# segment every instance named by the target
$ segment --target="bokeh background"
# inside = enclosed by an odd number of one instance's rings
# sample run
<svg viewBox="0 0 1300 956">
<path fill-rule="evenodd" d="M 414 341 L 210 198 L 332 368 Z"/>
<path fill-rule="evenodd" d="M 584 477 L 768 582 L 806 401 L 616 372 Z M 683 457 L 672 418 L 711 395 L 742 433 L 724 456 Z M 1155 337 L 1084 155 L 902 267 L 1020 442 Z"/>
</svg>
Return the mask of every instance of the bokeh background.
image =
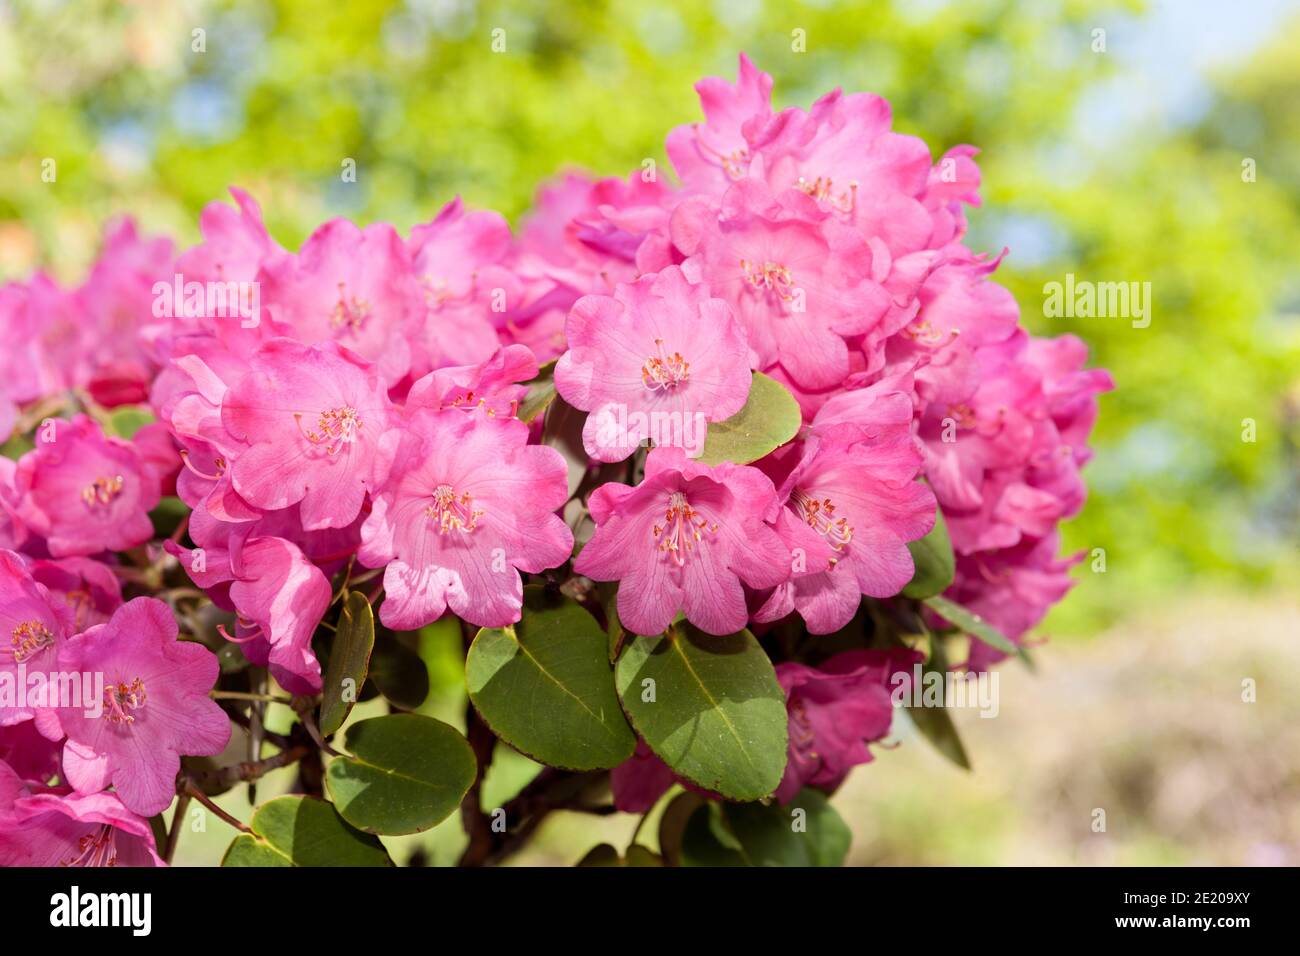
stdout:
<svg viewBox="0 0 1300 956">
<path fill-rule="evenodd" d="M 957 714 L 975 770 L 948 765 L 900 720 L 896 746 L 856 772 L 834 802 L 855 829 L 852 863 L 1300 863 L 1300 262 L 1300 4 L 1292 0 L 1098 0 L 903 0 L 857 3 L 762 0 L 265 0 L 0 0 L 0 282 L 44 267 L 68 282 L 82 278 L 106 222 L 125 213 L 184 244 L 196 240 L 198 211 L 234 183 L 258 197 L 275 237 L 292 248 L 328 216 L 390 221 L 403 230 L 428 219 L 453 195 L 520 220 L 540 180 L 572 167 L 619 176 L 662 153 L 667 129 L 699 117 L 692 84 L 706 73 L 733 77 L 740 49 L 775 77 L 776 105 L 803 105 L 833 86 L 879 92 L 893 102 L 896 128 L 926 138 L 936 156 L 959 142 L 979 146 L 985 205 L 971 214 L 973 248 L 1011 251 L 997 276 L 1015 292 L 1031 332 L 1080 334 L 1119 383 L 1102 401 L 1086 512 L 1065 529 L 1070 548 L 1106 550 L 1105 573 L 1081 565 L 1075 590 L 1043 625 L 1036 673 L 1010 663 L 1001 672 L 999 717 Z M 1151 282 L 1151 327 L 1135 330 L 1127 319 L 1046 318 L 1043 285 L 1069 274 L 1092 281 Z M 636 821 L 556 815 L 520 863 L 572 863 L 600 839 L 626 840 Z M 453 635 L 423 637 L 434 689 L 427 711 L 458 724 L 462 709 Z M 427 836 L 394 841 L 396 858 L 449 863 L 461 838 L 454 818 Z M 179 862 L 214 863 L 232 834 L 216 819 L 206 833 L 182 838 Z M 532 772 L 526 759 L 504 754 L 489 783 L 504 797 Z M 41 181 L 44 159 L 56 159 L 57 181 Z M 243 790 L 223 799 L 238 814 L 247 806 Z M 807 52 L 792 51 L 793 30 L 805 30 Z M 1107 811 L 1106 833 L 1093 832 L 1096 808 Z M 1256 702 L 1241 700 L 1245 679 L 1256 681 Z M 340 177 L 346 159 L 356 161 L 356 182 Z M 492 52 L 493 30 L 504 30 L 505 51 Z M 262 798 L 285 781 L 264 780 Z"/>
</svg>

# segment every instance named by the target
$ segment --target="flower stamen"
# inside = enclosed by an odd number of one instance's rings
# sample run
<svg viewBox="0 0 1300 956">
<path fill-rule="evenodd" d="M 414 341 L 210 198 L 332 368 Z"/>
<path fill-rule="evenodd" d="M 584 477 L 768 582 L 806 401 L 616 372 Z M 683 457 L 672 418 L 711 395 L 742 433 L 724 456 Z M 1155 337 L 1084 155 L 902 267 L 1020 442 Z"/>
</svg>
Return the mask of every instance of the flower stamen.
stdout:
<svg viewBox="0 0 1300 956">
<path fill-rule="evenodd" d="M 484 510 L 473 508 L 473 497 L 468 493 L 457 494 L 450 484 L 441 484 L 433 492 L 433 503 L 426 507 L 425 515 L 436 520 L 435 527 L 439 534 L 446 534 L 453 531 L 468 534 L 476 530 L 479 519 L 484 515 Z"/>
<path fill-rule="evenodd" d="M 329 455 L 336 454 L 344 444 L 355 443 L 363 424 L 355 409 L 350 406 L 340 406 L 321 413 L 315 429 L 308 431 L 302 424 L 302 413 L 295 413 L 294 417 L 300 432 L 306 440 L 314 445 L 324 446 Z"/>
<path fill-rule="evenodd" d="M 683 493 L 675 492 L 670 495 L 663 525 L 655 524 L 651 535 L 657 542 L 658 550 L 669 554 L 678 567 L 684 566 L 687 555 L 702 538 L 702 532 L 717 533 L 718 524 L 710 522 L 691 507 Z"/>
<path fill-rule="evenodd" d="M 11 645 L 15 664 L 22 664 L 55 643 L 55 636 L 42 622 L 35 620 L 21 622 L 11 631 Z"/>
<path fill-rule="evenodd" d="M 769 262 L 759 264 L 746 259 L 740 259 L 740 265 L 745 274 L 745 279 L 753 288 L 774 293 L 784 301 L 793 300 L 795 293 L 794 280 L 788 268 L 781 264 Z"/>
<path fill-rule="evenodd" d="M 671 390 L 688 380 L 690 365 L 678 351 L 669 356 L 664 355 L 663 339 L 655 338 L 656 355 L 648 357 L 641 370 L 641 377 L 646 388 L 652 391 Z"/>
<path fill-rule="evenodd" d="M 120 475 L 114 476 L 99 476 L 90 484 L 84 487 L 81 492 L 81 497 L 86 507 L 95 510 L 109 506 L 117 496 L 121 494 L 124 484 L 124 478 Z"/>
<path fill-rule="evenodd" d="M 104 717 L 114 724 L 134 723 L 135 717 L 132 712 L 140 709 L 145 705 L 147 698 L 142 678 L 136 677 L 130 685 L 121 682 L 107 685 L 104 691 L 105 710 Z"/>
<path fill-rule="evenodd" d="M 848 523 L 847 518 L 835 516 L 836 507 L 829 497 L 816 499 L 797 489 L 791 495 L 792 502 L 807 524 L 826 539 L 834 551 L 841 552 L 851 542 L 854 530 Z"/>
</svg>

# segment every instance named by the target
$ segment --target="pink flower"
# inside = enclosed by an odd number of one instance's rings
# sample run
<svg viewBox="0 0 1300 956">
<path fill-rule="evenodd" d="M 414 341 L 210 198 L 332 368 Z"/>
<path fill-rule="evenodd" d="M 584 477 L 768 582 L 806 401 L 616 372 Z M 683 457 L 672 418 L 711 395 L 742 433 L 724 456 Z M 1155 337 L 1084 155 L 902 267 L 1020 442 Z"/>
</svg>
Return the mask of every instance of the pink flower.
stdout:
<svg viewBox="0 0 1300 956">
<path fill-rule="evenodd" d="M 56 557 L 94 554 L 107 550 L 125 550 L 147 541 L 153 533 L 148 513 L 160 500 L 157 472 L 148 467 L 133 444 L 104 434 L 94 420 L 79 414 L 71 422 L 59 420 L 38 429 L 36 448 L 21 457 L 15 479 L 19 518 L 30 530 L 47 539 L 49 552 Z"/>
<path fill-rule="evenodd" d="M 129 811 L 113 793 L 75 794 L 63 789 L 33 789 L 23 784 L 9 766 L 0 761 L 0 867 L 165 866 L 164 861 L 158 856 L 151 827 L 145 818 Z"/>
<path fill-rule="evenodd" d="M 15 552 L 0 549 L 0 677 L 17 696 L 13 706 L 0 706 L 0 726 L 7 726 L 29 720 L 37 713 L 26 698 L 27 685 L 19 680 L 20 668 L 29 675 L 39 672 L 47 675 L 54 671 L 58 648 L 73 634 L 74 619 L 71 609 L 33 579 L 27 561 Z"/>
<path fill-rule="evenodd" d="M 777 679 L 786 692 L 789 717 L 789 756 L 784 777 L 775 794 L 780 802 L 787 803 L 806 785 L 833 792 L 852 767 L 873 760 L 867 744 L 887 736 L 891 723 L 893 678 L 898 672 L 909 676 L 913 665 L 924 659 L 919 652 L 900 649 L 848 651 L 835 655 L 816 668 L 790 661 L 776 666 Z"/>
<path fill-rule="evenodd" d="M 142 402 L 147 399 L 149 382 L 156 370 L 155 363 L 146 350 L 140 333 L 152 316 L 154 282 L 172 276 L 173 246 L 170 238 L 139 238 L 133 220 L 126 219 L 107 230 L 104 247 L 87 280 L 75 295 L 85 323 L 79 335 L 82 352 L 90 366 L 86 385 L 94 400 L 105 407 Z"/>
<path fill-rule="evenodd" d="M 649 747 L 643 740 L 638 740 L 634 755 L 610 771 L 610 784 L 615 806 L 620 812 L 642 814 L 649 811 L 677 780 L 676 775 Z"/>
<path fill-rule="evenodd" d="M 713 467 L 688 460 L 680 448 L 655 448 L 647 455 L 645 481 L 635 487 L 614 483 L 603 484 L 590 495 L 589 508 L 598 528 L 575 562 L 574 571 L 600 581 L 619 581 L 618 612 L 622 625 L 634 634 L 653 635 L 663 632 L 680 609 L 693 624 L 710 634 L 731 634 L 744 628 L 747 617 L 743 583 L 756 588 L 770 588 L 784 581 L 790 573 L 790 552 L 763 519 L 775 510 L 776 500 L 771 480 L 758 469 L 726 463 Z"/>
<path fill-rule="evenodd" d="M 770 596 L 754 618 L 772 622 L 797 609 L 813 633 L 830 633 L 849 623 L 864 595 L 881 598 L 896 595 L 914 575 L 914 564 L 906 543 L 923 537 L 934 526 L 936 505 L 930 489 L 915 480 L 922 460 L 909 433 L 898 429 L 876 439 L 862 439 L 852 432 L 853 426 L 838 426 L 830 436 L 809 436 L 801 459 L 783 483 L 780 496 L 786 503 L 776 527 L 796 558 L 794 575 Z"/>
<path fill-rule="evenodd" d="M 201 212 L 199 224 L 204 240 L 178 257 L 175 268 L 189 281 L 254 281 L 262 263 L 270 258 L 287 254 L 266 230 L 259 204 L 245 191 L 231 186 L 230 191 L 237 208 L 218 201 L 208 203 Z"/>
<path fill-rule="evenodd" d="M 358 515 L 366 494 L 384 481 L 395 436 L 390 441 L 390 406 L 375 368 L 333 342 L 312 348 L 280 338 L 261 347 L 251 360 L 252 370 L 223 397 L 222 423 L 233 438 L 248 445 L 230 464 L 233 487 L 244 500 L 260 509 L 278 510 L 300 502 L 303 524 L 308 530 L 349 525 Z"/>
<path fill-rule="evenodd" d="M 411 367 L 407 333 L 426 314 L 407 248 L 391 225 L 376 223 L 361 229 L 344 219 L 334 219 L 321 226 L 307 239 L 298 255 L 275 256 L 263 263 L 260 276 L 263 303 L 271 310 L 275 328 L 308 345 L 335 342 L 377 365 L 385 384 L 395 384 Z"/>
<path fill-rule="evenodd" d="M 1083 560 L 1084 552 L 1061 558 L 1057 557 L 1060 547 L 1060 534 L 1054 530 L 1040 539 L 1025 538 L 1012 548 L 979 552 L 969 556 L 958 555 L 955 581 L 944 595 L 980 616 L 1015 643 L 1021 644 L 1023 636 L 1040 622 L 1050 608 L 1064 598 L 1074 583 L 1069 576 L 1069 569 Z M 966 665 L 969 670 L 978 672 L 1003 659 L 1006 654 L 974 638 Z"/>
<path fill-rule="evenodd" d="M 91 558 L 76 557 L 57 560 L 36 560 L 31 562 L 30 569 L 33 579 L 45 587 L 50 596 L 65 603 L 73 615 L 73 632 L 77 633 L 97 624 L 105 623 L 111 615 L 122 603 L 121 586 L 111 567 Z"/>
<path fill-rule="evenodd" d="M 474 365 L 440 368 L 416 381 L 408 393 L 404 409 L 409 412 L 422 408 L 435 410 L 452 407 L 469 411 L 482 410 L 504 417 L 514 417 L 518 404 L 527 394 L 527 386 L 520 384 L 536 377 L 539 370 L 536 358 L 530 349 L 522 345 L 514 344 L 499 348 L 484 361 Z"/>
<path fill-rule="evenodd" d="M 738 82 L 733 85 L 718 77 L 706 77 L 695 85 L 707 122 L 676 127 L 667 137 L 666 149 L 678 176 L 690 189 L 705 189 L 719 193 L 747 173 L 751 157 L 749 142 L 768 122 L 772 114 L 770 103 L 773 81 L 769 74 L 759 71 L 745 54 L 740 53 Z"/>
<path fill-rule="evenodd" d="M 618 287 L 614 296 L 587 296 L 577 302 L 565 327 L 570 350 L 561 357 L 555 369 L 555 386 L 564 400 L 589 413 L 582 436 L 588 456 L 610 463 L 628 458 L 643 440 L 686 448 L 693 457 L 702 450 L 708 422 L 724 420 L 742 409 L 752 381 L 745 338 L 725 302 L 710 296 L 707 287 L 690 283 L 677 266 Z"/>
<path fill-rule="evenodd" d="M 330 604 L 331 590 L 328 578 L 292 543 L 283 539 L 266 537 L 249 540 L 242 549 L 240 575 L 231 585 L 230 597 L 242 616 L 252 622 L 256 640 L 243 646 L 244 653 L 253 664 L 269 667 L 272 675 L 282 687 L 294 694 L 314 694 L 321 689 L 321 670 L 311 646 L 312 636 Z"/>
<path fill-rule="evenodd" d="M 522 603 L 521 570 L 531 573 L 558 566 L 568 558 L 573 542 L 569 529 L 555 513 L 568 497 L 566 465 L 555 449 L 528 445 L 528 428 L 516 420 L 450 409 L 441 411 L 419 410 L 412 415 L 397 451 L 389 483 L 375 493 L 371 514 L 364 522 L 359 560 L 368 567 L 385 567 L 385 597 L 379 613 L 383 624 L 397 630 L 414 630 L 439 618 L 448 608 L 459 617 L 481 626 L 502 626 L 518 621 Z"/>
<path fill-rule="evenodd" d="M 720 206 L 706 199 L 691 199 L 677 207 L 671 219 L 671 239 L 714 294 L 728 302 L 746 330 L 754 367 L 763 368 L 780 363 L 802 387 L 817 389 L 840 384 L 850 371 L 849 351 L 845 338 L 871 331 L 885 315 L 891 301 L 873 275 L 873 251 L 858 232 L 832 218 L 810 218 L 781 204 L 766 188 L 748 180 L 729 189 Z"/>
<path fill-rule="evenodd" d="M 112 783 L 123 804 L 131 811 L 148 817 L 161 811 L 172 802 L 181 755 L 214 755 L 224 750 L 231 733 L 229 717 L 208 695 L 217 680 L 219 668 L 216 656 L 201 644 L 178 641 L 178 627 L 167 604 L 153 598 L 136 598 L 117 610 L 107 624 L 93 627 L 59 647 L 58 666 L 61 671 L 102 672 L 105 681 L 103 714 L 93 717 L 80 707 L 59 707 L 57 720 L 68 738 L 63 759 L 65 778 L 80 793 L 96 793 Z"/>
<path fill-rule="evenodd" d="M 38 721 L 29 720 L 9 726 L 0 726 L 0 764 L 7 764 L 20 779 L 44 784 L 59 773 L 60 765 L 61 742 L 50 740 L 40 732 Z"/>
<path fill-rule="evenodd" d="M 491 356 L 499 344 L 493 316 L 502 314 L 522 296 L 520 280 L 503 263 L 513 247 L 509 226 L 499 213 L 484 211 L 465 212 L 459 198 L 446 205 L 433 222 L 413 228 L 409 245 L 413 272 L 423 291 L 426 312 L 415 336 L 418 356 L 413 375 L 425 369 L 480 362 Z"/>
</svg>

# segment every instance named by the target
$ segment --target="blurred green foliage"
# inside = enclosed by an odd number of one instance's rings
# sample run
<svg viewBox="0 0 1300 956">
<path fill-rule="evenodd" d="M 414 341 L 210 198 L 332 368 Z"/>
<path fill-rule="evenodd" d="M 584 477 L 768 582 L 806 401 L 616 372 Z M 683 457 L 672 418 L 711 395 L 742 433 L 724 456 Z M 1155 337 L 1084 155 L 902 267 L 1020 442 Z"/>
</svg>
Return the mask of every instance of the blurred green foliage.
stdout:
<svg viewBox="0 0 1300 956">
<path fill-rule="evenodd" d="M 1080 334 L 1120 386 L 1102 401 L 1089 507 L 1066 531 L 1071 547 L 1107 549 L 1105 575 L 1081 571 L 1081 586 L 1052 621 L 1070 631 L 1104 622 L 1134 600 L 1212 577 L 1258 585 L 1294 570 L 1300 405 L 1300 291 L 1295 264 L 1300 225 L 1300 25 L 1292 23 L 1250 62 L 1212 80 L 1209 105 L 1194 122 L 1159 121 L 1091 136 L 1088 115 L 1104 119 L 1126 95 L 1119 54 L 1143 22 L 1139 2 L 968 0 L 964 2 L 778 3 L 773 0 L 556 0 L 408 0 L 401 2 L 113 0 L 19 0 L 0 14 L 0 277 L 19 277 L 41 264 L 72 281 L 86 268 L 104 220 L 124 212 L 187 243 L 195 238 L 198 211 L 234 183 L 256 194 L 278 239 L 292 246 L 329 215 L 388 220 L 403 228 L 428 219 L 453 194 L 519 219 L 540 180 L 571 165 L 621 175 L 650 157 L 661 163 L 667 129 L 699 116 L 692 84 L 706 73 L 732 76 L 740 49 L 775 76 L 778 105 L 802 104 L 835 85 L 880 92 L 894 104 L 897 128 L 925 137 L 935 154 L 966 141 L 982 148 L 985 206 L 971 214 L 976 249 L 1012 248 L 999 276 L 1016 294 L 1031 332 Z M 1155 306 L 1151 327 L 1135 330 L 1126 319 L 1045 319 L 1042 286 L 1068 272 L 1093 281 L 1151 281 Z M 1112 53 L 1093 50 L 1097 26 L 1106 27 Z M 57 162 L 57 182 L 40 180 L 45 157 Z M 1244 158 L 1257 162 L 1257 182 L 1242 181 Z M 1256 422 L 1257 442 L 1242 442 L 1243 419 Z M 341 182 L 342 163 L 356 161 L 357 182 Z M 794 30 L 805 30 L 807 53 L 792 52 Z"/>
</svg>

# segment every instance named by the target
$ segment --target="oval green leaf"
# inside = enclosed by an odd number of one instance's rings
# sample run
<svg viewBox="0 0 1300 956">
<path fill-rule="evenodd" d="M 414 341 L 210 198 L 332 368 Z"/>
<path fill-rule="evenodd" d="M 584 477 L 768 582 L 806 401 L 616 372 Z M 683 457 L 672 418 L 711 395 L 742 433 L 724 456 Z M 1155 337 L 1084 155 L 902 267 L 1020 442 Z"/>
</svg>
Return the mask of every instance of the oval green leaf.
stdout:
<svg viewBox="0 0 1300 956">
<path fill-rule="evenodd" d="M 925 599 L 940 594 L 952 584 L 955 572 L 955 557 L 941 509 L 937 509 L 935 525 L 931 532 L 919 540 L 908 542 L 907 546 L 912 556 L 915 568 L 914 576 L 901 592 L 904 597 L 914 599 Z"/>
<path fill-rule="evenodd" d="M 527 390 L 517 412 L 518 419 L 526 424 L 530 423 L 545 411 L 557 395 L 554 380 L 555 359 L 539 367 L 539 375 L 526 384 Z"/>
<path fill-rule="evenodd" d="M 229 846 L 222 860 L 222 867 L 284 867 L 291 866 L 314 867 L 334 866 L 365 867 L 392 866 L 391 861 L 379 840 L 348 825 L 329 803 L 315 798 L 300 796 L 284 796 L 269 801 L 256 810 L 250 823 L 251 834 L 240 834 Z"/>
<path fill-rule="evenodd" d="M 739 412 L 726 420 L 709 423 L 700 462 L 714 466 L 724 461 L 746 464 L 761 458 L 796 436 L 802 423 L 801 411 L 795 399 L 784 386 L 762 373 L 755 372 L 746 403 Z"/>
<path fill-rule="evenodd" d="M 384 698 L 403 710 L 415 710 L 421 706 L 428 696 L 430 688 L 429 673 L 426 665 L 417 651 L 394 632 L 381 626 L 376 629 L 374 650 L 369 667 L 369 677 Z M 418 635 L 411 635 L 404 640 L 418 643 Z"/>
<path fill-rule="evenodd" d="M 821 791 L 806 787 L 786 805 L 755 803 L 701 806 L 693 814 L 687 825 L 682 847 L 682 864 L 686 866 L 736 866 L 836 867 L 843 864 L 851 844 L 851 831 Z"/>
<path fill-rule="evenodd" d="M 1016 655 L 1020 648 L 979 616 L 958 604 L 939 595 L 935 595 L 923 600 L 926 605 L 962 631 L 1009 655 Z"/>
<path fill-rule="evenodd" d="M 468 741 L 452 727 L 432 718 L 414 714 L 396 714 L 359 721 L 346 731 L 344 744 L 350 755 L 333 759 L 325 771 L 328 790 L 342 817 L 358 829 L 371 833 L 399 835 L 423 831 L 442 821 L 458 807 L 475 778 L 478 766 Z"/>
<path fill-rule="evenodd" d="M 322 700 L 320 709 L 319 728 L 322 734 L 327 736 L 336 732 L 343 724 L 359 696 L 367 675 L 374 644 L 375 633 L 373 611 L 365 595 L 353 590 L 347 595 L 342 608 L 322 685 Z"/>
<path fill-rule="evenodd" d="M 701 787 L 737 800 L 756 800 L 770 795 L 780 782 L 786 765 L 788 740 L 785 698 L 768 657 L 748 630 L 725 636 L 706 635 L 684 621 L 658 637 L 630 637 L 614 672 L 619 696 L 634 727 L 656 754 L 676 772 Z"/>
<path fill-rule="evenodd" d="M 494 732 L 511 746 L 539 762 L 569 770 L 609 769 L 631 757 L 637 741 L 620 707 L 608 654 L 608 638 L 597 622 L 583 607 L 565 596 L 549 597 L 541 586 L 526 587 L 521 621 L 509 628 L 481 628 L 471 646 L 465 664 L 466 683 L 473 704 Z"/>
</svg>

